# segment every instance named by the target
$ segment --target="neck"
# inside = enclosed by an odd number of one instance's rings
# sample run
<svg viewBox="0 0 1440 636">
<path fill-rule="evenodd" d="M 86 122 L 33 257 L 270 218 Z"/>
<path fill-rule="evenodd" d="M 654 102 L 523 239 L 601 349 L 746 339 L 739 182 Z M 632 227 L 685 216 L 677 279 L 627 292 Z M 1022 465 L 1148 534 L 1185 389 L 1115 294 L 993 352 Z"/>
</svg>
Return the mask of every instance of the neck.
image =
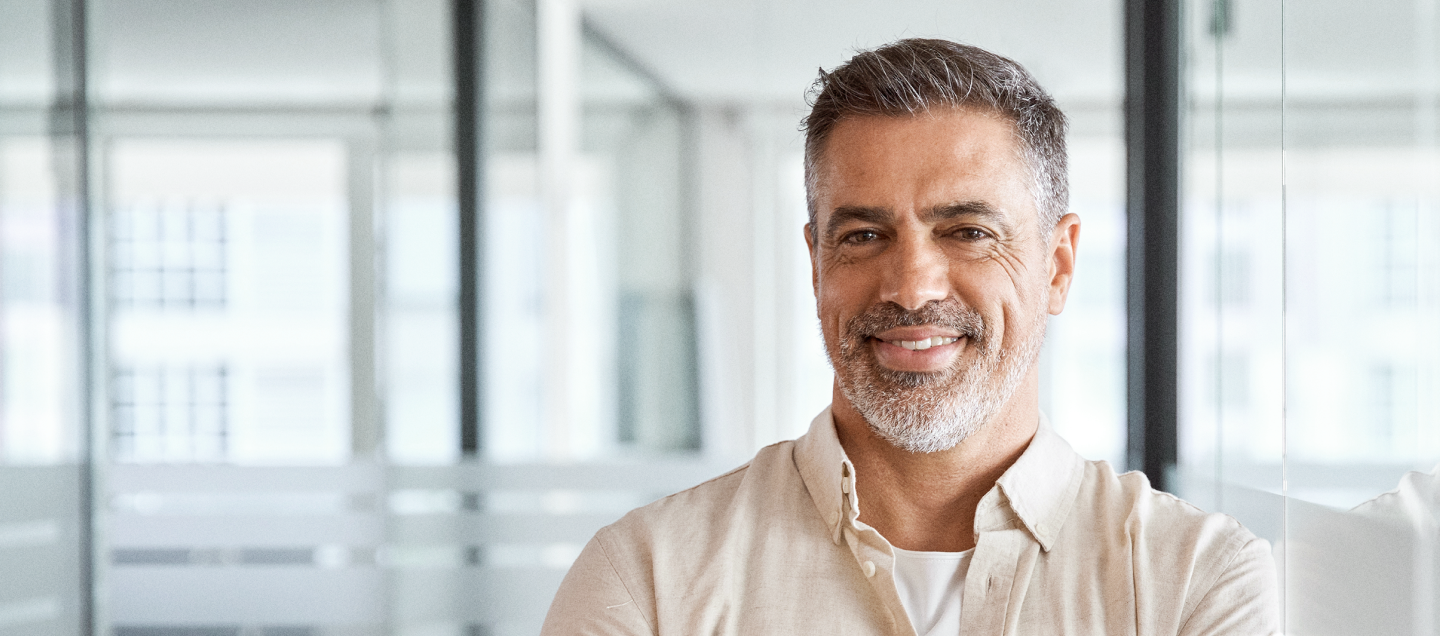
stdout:
<svg viewBox="0 0 1440 636">
<path fill-rule="evenodd" d="M 1000 412 L 978 430 L 955 447 L 934 453 L 911 453 L 899 449 L 875 435 L 862 415 L 844 397 L 837 385 L 833 392 L 832 415 L 840 442 L 856 469 L 856 486 L 860 501 L 860 520 L 879 531 L 891 544 L 902 549 L 924 551 L 963 551 L 974 547 L 974 518 L 979 501 L 1025 450 L 1038 428 L 1038 374 L 1033 370 Z"/>
</svg>

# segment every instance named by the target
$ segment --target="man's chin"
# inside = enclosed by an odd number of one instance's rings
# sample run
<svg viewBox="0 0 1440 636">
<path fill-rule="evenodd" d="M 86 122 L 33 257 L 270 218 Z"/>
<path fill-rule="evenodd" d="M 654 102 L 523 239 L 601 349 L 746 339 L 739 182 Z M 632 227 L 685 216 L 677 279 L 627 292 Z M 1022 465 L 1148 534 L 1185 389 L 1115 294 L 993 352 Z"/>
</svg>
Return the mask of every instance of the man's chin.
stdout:
<svg viewBox="0 0 1440 636">
<path fill-rule="evenodd" d="M 930 397 L 923 395 L 916 395 L 921 392 L 934 391 L 945 383 L 949 378 L 949 374 L 943 371 L 935 372 L 920 372 L 902 371 L 880 368 L 873 376 L 872 385 L 883 391 L 901 395 L 910 399 L 921 400 Z"/>
<path fill-rule="evenodd" d="M 899 450 L 915 454 L 926 454 L 949 450 L 958 445 L 976 431 L 969 430 L 959 422 L 954 420 L 939 422 L 914 423 L 910 425 L 877 424 L 874 420 L 883 418 L 866 416 L 867 422 L 875 435 Z"/>
</svg>

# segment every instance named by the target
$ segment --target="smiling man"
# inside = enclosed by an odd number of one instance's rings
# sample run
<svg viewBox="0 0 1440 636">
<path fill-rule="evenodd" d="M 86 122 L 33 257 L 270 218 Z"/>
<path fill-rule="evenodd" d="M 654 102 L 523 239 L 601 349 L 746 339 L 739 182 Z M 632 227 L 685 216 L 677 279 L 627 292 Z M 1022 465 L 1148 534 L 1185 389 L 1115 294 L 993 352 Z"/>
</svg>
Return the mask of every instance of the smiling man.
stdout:
<svg viewBox="0 0 1440 636">
<path fill-rule="evenodd" d="M 1268 546 L 1227 516 L 1208 514 L 1150 486 L 1142 473 L 1116 474 L 1106 463 L 1085 461 L 1049 428 L 1039 410 L 1037 360 L 1048 316 L 1062 312 L 1075 268 L 1081 221 L 1067 210 L 1064 116 L 1021 66 L 980 49 L 939 40 L 905 40 L 856 56 L 820 78 L 805 128 L 809 223 L 805 229 L 819 316 L 835 379 L 832 404 L 800 439 L 765 447 L 747 466 L 635 511 L 597 534 L 571 568 L 546 620 L 545 634 L 1269 634 L 1278 630 L 1275 577 Z"/>
</svg>

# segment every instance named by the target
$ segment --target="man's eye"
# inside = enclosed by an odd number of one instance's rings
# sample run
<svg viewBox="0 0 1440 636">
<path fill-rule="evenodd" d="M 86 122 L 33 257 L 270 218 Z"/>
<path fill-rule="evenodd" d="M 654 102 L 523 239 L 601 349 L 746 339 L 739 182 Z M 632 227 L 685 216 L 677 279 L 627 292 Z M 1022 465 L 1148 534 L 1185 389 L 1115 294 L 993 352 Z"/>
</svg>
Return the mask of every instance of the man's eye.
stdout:
<svg viewBox="0 0 1440 636">
<path fill-rule="evenodd" d="M 860 230 L 848 234 L 843 238 L 843 242 L 853 244 L 867 243 L 879 239 L 880 237 L 879 233 L 872 230 Z"/>
<path fill-rule="evenodd" d="M 971 227 L 967 227 L 961 229 L 956 233 L 958 237 L 967 240 L 979 240 L 989 238 L 990 234 L 983 229 Z"/>
</svg>

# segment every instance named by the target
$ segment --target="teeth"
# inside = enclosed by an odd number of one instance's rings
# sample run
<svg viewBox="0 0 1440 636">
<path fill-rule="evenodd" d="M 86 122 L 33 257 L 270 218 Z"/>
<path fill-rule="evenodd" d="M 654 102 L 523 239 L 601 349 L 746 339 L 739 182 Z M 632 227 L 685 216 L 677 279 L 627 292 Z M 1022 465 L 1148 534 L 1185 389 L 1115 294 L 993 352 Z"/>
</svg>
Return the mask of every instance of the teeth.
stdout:
<svg viewBox="0 0 1440 636">
<path fill-rule="evenodd" d="M 931 338 L 913 341 L 906 341 L 904 340 L 896 341 L 891 342 L 909 350 L 925 350 L 932 347 L 956 342 L 959 339 L 955 337 L 941 337 L 937 336 Z"/>
</svg>

